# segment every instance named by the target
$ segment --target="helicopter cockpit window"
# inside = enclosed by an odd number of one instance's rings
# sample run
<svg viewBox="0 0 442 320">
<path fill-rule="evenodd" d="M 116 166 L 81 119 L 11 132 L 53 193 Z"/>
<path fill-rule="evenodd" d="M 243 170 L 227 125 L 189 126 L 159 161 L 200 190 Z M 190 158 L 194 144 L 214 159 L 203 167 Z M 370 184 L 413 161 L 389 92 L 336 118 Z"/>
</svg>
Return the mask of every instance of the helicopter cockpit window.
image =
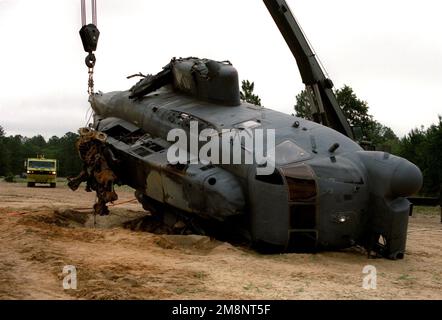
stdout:
<svg viewBox="0 0 442 320">
<path fill-rule="evenodd" d="M 296 144 L 289 140 L 285 140 L 277 145 L 275 148 L 275 160 L 277 164 L 281 165 L 296 162 L 303 161 L 309 158 L 310 154 Z"/>
</svg>

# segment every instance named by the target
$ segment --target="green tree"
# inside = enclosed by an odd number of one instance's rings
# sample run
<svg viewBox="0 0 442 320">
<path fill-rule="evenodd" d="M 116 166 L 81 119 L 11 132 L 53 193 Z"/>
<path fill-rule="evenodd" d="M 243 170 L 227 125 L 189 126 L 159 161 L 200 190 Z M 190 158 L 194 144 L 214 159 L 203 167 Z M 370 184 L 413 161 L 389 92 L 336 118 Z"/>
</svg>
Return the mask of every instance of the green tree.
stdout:
<svg viewBox="0 0 442 320">
<path fill-rule="evenodd" d="M 60 171 L 60 175 L 65 176 L 70 176 L 77 175 L 81 170 L 82 165 L 75 144 L 78 138 L 78 134 L 72 132 L 68 132 L 62 137 L 58 140 L 57 157 L 56 157 L 59 161 Z"/>
<path fill-rule="evenodd" d="M 6 155 L 6 149 L 5 140 L 6 140 L 5 136 L 5 132 L 2 126 L 0 126 L 0 176 L 2 176 L 6 175 L 6 168 L 8 164 L 8 161 Z"/>
<path fill-rule="evenodd" d="M 245 101 L 256 105 L 261 106 L 261 100 L 258 95 L 254 95 L 254 82 L 250 82 L 249 80 L 243 80 L 242 83 L 240 94 L 240 98 Z"/>
<path fill-rule="evenodd" d="M 43 136 L 41 135 L 37 135 L 30 138 L 24 137 L 23 139 L 23 143 L 22 147 L 23 151 L 23 156 L 24 158 L 35 157 L 40 155 L 43 156 L 48 157 L 48 155 L 44 153 L 46 146 L 46 142 Z"/>
<path fill-rule="evenodd" d="M 375 120 L 368 123 L 366 130 L 364 130 L 367 136 L 367 140 L 371 141 L 377 148 L 396 154 L 398 153 L 399 139 L 396 135 L 391 128 L 387 127 Z"/>
<path fill-rule="evenodd" d="M 335 95 L 339 105 L 349 122 L 350 126 L 360 126 L 363 128 L 370 128 L 373 124 L 373 117 L 367 113 L 369 108 L 367 102 L 362 100 L 357 97 L 352 88 L 345 84 L 344 87 L 340 89 L 335 90 Z"/>
<path fill-rule="evenodd" d="M 417 165 L 421 170 L 423 175 L 424 181 L 423 187 L 421 193 L 428 195 L 438 195 L 442 181 L 442 117 L 439 115 L 438 123 L 431 126 L 425 130 L 424 127 L 412 129 L 406 136 L 399 140 L 399 155 L 407 159 Z"/>
<path fill-rule="evenodd" d="M 48 158 L 53 158 L 57 159 L 60 152 L 59 153 L 60 138 L 56 136 L 52 136 L 48 141 L 44 149 L 44 155 Z"/>
<path fill-rule="evenodd" d="M 424 168 L 425 170 L 424 175 L 427 173 L 426 180 L 424 176 L 424 180 L 426 191 L 430 193 L 435 194 L 442 188 L 442 116 L 438 116 L 438 123 L 429 127 L 426 132 L 426 136 L 425 155 L 426 159 Z"/>
<path fill-rule="evenodd" d="M 389 149 L 397 149 L 398 139 L 391 128 L 385 126 L 373 119 L 372 115 L 368 114 L 369 107 L 367 102 L 358 98 L 351 87 L 345 84 L 341 89 L 334 90 L 337 101 L 349 123 L 352 126 L 361 127 L 367 139 L 375 145 L 386 147 Z M 311 120 L 313 119 L 311 110 L 312 110 L 309 97 L 307 91 L 303 89 L 296 97 L 295 111 L 297 116 Z"/>
<path fill-rule="evenodd" d="M 5 175 L 16 174 L 21 174 L 24 170 L 23 161 L 24 157 L 23 140 L 23 136 L 19 135 L 11 136 L 6 138 L 5 148 L 4 153 L 5 151 L 7 161 L 6 166 Z"/>
<path fill-rule="evenodd" d="M 296 97 L 296 103 L 294 109 L 295 107 L 296 116 L 312 121 L 313 121 L 313 118 L 311 104 L 309 96 L 307 91 L 306 90 L 302 90 Z"/>
</svg>

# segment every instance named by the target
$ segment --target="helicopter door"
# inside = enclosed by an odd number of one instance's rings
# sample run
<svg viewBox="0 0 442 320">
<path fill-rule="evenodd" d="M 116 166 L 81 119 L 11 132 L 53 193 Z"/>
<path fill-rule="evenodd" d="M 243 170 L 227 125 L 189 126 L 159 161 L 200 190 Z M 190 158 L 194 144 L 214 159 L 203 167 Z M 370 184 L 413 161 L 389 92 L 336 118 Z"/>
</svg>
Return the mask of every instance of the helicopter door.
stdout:
<svg viewBox="0 0 442 320">
<path fill-rule="evenodd" d="M 317 187 L 316 180 L 313 171 L 308 165 L 302 164 L 291 164 L 280 169 L 284 177 L 288 190 L 289 222 L 289 241 L 287 249 L 294 251 L 312 251 L 317 247 L 318 241 L 318 230 Z"/>
<path fill-rule="evenodd" d="M 249 178 L 249 194 L 251 218 L 251 226 L 252 240 L 259 245 L 287 246 L 289 238 L 289 219 L 288 194 L 283 177 L 277 168 L 271 175 L 257 175 L 255 170 L 251 170 L 252 174 Z"/>
</svg>

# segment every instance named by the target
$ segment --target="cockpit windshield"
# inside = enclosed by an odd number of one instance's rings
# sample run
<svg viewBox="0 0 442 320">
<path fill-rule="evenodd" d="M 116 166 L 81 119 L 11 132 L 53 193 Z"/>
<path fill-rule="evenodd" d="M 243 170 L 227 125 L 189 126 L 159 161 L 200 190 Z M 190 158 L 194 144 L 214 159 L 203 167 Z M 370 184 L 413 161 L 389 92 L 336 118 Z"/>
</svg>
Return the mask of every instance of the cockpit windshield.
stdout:
<svg viewBox="0 0 442 320">
<path fill-rule="evenodd" d="M 35 161 L 29 161 L 28 166 L 28 168 L 39 169 L 55 169 L 55 162 L 53 161 L 37 161 L 33 160 Z"/>
</svg>

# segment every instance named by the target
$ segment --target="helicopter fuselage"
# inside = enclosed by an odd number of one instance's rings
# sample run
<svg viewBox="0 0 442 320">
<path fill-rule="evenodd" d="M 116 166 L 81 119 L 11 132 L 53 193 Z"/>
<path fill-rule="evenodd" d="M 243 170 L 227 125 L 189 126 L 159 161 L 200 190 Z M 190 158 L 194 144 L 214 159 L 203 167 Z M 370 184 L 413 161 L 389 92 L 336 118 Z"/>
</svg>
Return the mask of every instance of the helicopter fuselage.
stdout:
<svg viewBox="0 0 442 320">
<path fill-rule="evenodd" d="M 314 250 L 320 248 L 344 248 L 358 244 L 374 250 L 390 258 L 400 258 L 404 255 L 410 203 L 404 197 L 418 190 L 423 180 L 418 168 L 406 160 L 383 152 L 364 151 L 357 143 L 335 130 L 307 120 L 244 102 L 233 106 L 216 104 L 177 92 L 169 85 L 138 99 L 129 99 L 131 91 L 121 91 L 91 96 L 91 104 L 95 112 L 94 128 L 107 134 L 107 143 L 119 161 L 114 170 L 122 181 L 137 190 L 139 200 L 160 203 L 175 208 L 184 214 L 196 215 L 205 219 L 214 219 L 222 222 L 239 217 L 254 243 L 262 243 L 290 251 Z M 167 140 L 168 132 L 179 127 L 189 133 L 191 121 L 197 121 L 200 130 L 210 128 L 221 134 L 224 129 L 237 130 L 275 129 L 275 170 L 270 174 L 257 176 L 257 169 L 263 164 L 203 164 L 171 164 L 167 158 L 167 150 L 174 143 Z M 241 152 L 248 152 L 244 146 Z"/>
</svg>

